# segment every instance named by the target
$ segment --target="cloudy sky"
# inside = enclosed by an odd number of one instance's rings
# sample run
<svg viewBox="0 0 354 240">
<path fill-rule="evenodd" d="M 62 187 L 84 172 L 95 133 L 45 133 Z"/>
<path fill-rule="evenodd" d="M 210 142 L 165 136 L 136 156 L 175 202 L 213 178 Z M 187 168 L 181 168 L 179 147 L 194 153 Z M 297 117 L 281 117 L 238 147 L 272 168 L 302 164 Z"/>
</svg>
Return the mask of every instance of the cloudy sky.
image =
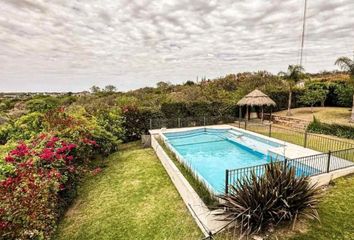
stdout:
<svg viewBox="0 0 354 240">
<path fill-rule="evenodd" d="M 267 70 L 275 73 L 286 69 L 287 65 L 298 63 L 304 0 L 133 0 L 0 0 L 0 91 L 79 91 L 87 89 L 93 85 L 104 86 L 108 84 L 116 85 L 120 91 L 146 86 L 153 86 L 159 81 L 168 81 L 178 83 L 204 76 L 212 78 L 231 73 L 246 71 Z M 333 63 L 337 57 L 343 55 L 352 56 L 354 49 L 354 0 L 310 0 L 308 6 L 308 15 L 304 62 L 305 69 L 311 72 L 336 69 Z"/>
</svg>

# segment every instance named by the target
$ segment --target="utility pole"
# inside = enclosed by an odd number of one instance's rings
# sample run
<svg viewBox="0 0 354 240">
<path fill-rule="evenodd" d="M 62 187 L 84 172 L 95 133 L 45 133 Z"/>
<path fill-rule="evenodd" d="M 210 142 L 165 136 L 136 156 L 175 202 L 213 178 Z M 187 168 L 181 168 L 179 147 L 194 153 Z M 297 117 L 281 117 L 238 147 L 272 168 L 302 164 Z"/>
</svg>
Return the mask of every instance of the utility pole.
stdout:
<svg viewBox="0 0 354 240">
<path fill-rule="evenodd" d="M 303 24 L 302 34 L 301 43 L 300 61 L 300 66 L 302 66 L 303 58 L 303 54 L 304 42 L 306 27 L 306 21 L 307 5 L 307 0 L 305 0 L 304 7 Z"/>
</svg>

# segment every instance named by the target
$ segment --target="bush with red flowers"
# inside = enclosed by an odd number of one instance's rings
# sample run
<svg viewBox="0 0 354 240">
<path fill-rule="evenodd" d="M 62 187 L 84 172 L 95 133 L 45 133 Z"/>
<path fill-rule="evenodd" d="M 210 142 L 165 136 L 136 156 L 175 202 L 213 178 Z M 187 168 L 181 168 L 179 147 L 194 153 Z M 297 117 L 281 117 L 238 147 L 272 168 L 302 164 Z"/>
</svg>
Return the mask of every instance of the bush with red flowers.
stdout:
<svg viewBox="0 0 354 240">
<path fill-rule="evenodd" d="M 21 142 L 5 157 L 5 164 L 12 166 L 14 170 L 6 175 L 4 179 L 0 181 L 0 239 L 19 239 L 48 238 L 54 230 L 56 222 L 61 211 L 62 207 L 66 205 L 68 200 L 65 196 L 70 192 L 75 191 L 75 186 L 79 176 L 87 167 L 87 159 L 82 159 L 77 155 L 79 151 L 78 146 L 90 149 L 97 147 L 97 143 L 89 138 L 85 138 L 77 144 L 71 143 L 54 136 L 41 134 L 29 143 Z"/>
</svg>

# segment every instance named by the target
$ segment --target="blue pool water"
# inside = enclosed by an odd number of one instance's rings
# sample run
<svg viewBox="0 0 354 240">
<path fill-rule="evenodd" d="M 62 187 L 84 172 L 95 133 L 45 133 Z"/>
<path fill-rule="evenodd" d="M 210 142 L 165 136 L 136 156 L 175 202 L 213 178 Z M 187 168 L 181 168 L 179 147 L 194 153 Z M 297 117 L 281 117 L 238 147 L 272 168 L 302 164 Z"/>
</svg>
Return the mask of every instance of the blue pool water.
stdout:
<svg viewBox="0 0 354 240">
<path fill-rule="evenodd" d="M 280 146 L 279 144 L 273 142 L 268 144 L 264 139 L 253 139 L 239 132 L 232 130 L 199 129 L 199 130 L 183 132 L 169 133 L 164 134 L 167 139 L 167 141 L 174 149 L 179 156 L 185 161 L 187 165 L 195 171 L 211 186 L 214 191 L 219 193 L 224 191 L 225 177 L 225 169 L 234 169 L 247 167 L 265 164 L 270 162 L 270 158 L 266 152 L 265 148 Z M 261 147 L 257 151 L 250 147 L 255 146 Z"/>
<path fill-rule="evenodd" d="M 223 193 L 225 185 L 225 173 L 226 169 L 236 169 L 266 164 L 272 161 L 283 161 L 285 157 L 268 152 L 268 149 L 282 147 L 282 145 L 276 142 L 270 141 L 264 138 L 256 136 L 252 134 L 238 131 L 234 129 L 212 129 L 204 128 L 200 129 L 180 132 L 169 133 L 165 133 L 166 141 L 180 158 L 193 170 L 217 193 Z M 312 175 L 316 170 L 306 167 L 301 167 L 301 164 L 297 163 L 296 175 Z"/>
</svg>

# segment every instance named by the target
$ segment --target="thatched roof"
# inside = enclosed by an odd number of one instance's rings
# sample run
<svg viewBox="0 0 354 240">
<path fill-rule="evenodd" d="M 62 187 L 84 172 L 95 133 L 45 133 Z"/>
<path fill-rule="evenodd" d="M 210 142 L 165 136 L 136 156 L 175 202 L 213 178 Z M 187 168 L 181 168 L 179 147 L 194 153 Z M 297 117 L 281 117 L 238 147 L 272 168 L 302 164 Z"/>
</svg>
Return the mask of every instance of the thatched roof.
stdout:
<svg viewBox="0 0 354 240">
<path fill-rule="evenodd" d="M 262 92 L 257 89 L 256 89 L 241 99 L 237 104 L 239 106 L 245 106 L 243 105 L 252 106 L 275 106 L 276 104 L 272 99 Z"/>
</svg>

